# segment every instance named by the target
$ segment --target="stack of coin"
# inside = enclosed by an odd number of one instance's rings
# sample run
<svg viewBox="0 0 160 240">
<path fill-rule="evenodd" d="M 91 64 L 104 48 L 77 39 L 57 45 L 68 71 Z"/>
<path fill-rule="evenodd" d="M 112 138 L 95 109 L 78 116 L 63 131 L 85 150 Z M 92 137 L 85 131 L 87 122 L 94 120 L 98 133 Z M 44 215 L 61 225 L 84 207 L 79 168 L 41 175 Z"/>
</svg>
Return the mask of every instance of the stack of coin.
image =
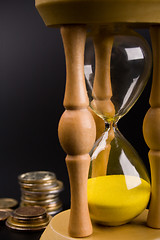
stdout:
<svg viewBox="0 0 160 240">
<path fill-rule="evenodd" d="M 37 171 L 33 172 L 30 172 L 22 174 L 18 177 L 21 188 L 21 194 L 22 192 L 21 201 L 21 206 L 40 206 L 46 209 L 46 210 L 49 214 L 53 216 L 54 215 L 62 210 L 62 202 L 60 201 L 59 194 L 63 189 L 63 184 L 62 182 L 57 180 L 56 176 L 53 172 L 43 171 Z"/>
<path fill-rule="evenodd" d="M 12 212 L 8 219 L 7 218 L 6 224 L 8 227 L 17 230 L 33 230 L 35 231 L 44 229 L 48 224 L 50 220 L 51 216 L 49 217 L 44 208 L 35 206 L 30 206 L 28 207 L 21 207 Z"/>
</svg>

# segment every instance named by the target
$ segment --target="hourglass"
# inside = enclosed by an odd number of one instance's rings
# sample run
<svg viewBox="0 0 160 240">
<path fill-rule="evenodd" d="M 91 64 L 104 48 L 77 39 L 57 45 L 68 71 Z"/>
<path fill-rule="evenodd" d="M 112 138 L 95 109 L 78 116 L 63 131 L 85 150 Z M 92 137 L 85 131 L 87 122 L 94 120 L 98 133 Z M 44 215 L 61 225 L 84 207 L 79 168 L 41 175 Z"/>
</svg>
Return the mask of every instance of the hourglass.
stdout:
<svg viewBox="0 0 160 240">
<path fill-rule="evenodd" d="M 79 239 L 100 240 L 135 239 L 140 240 L 147 239 L 154 240 L 160 238 L 160 231 L 146 227 L 146 223 L 153 228 L 160 228 L 160 206 L 159 202 L 160 196 L 160 130 L 159 126 L 160 112 L 160 84 L 158 63 L 160 54 L 160 0 L 139 0 L 137 5 L 137 0 L 102 0 L 36 0 L 36 6 L 46 25 L 50 27 L 60 27 L 66 58 L 66 87 L 64 99 L 65 110 L 60 120 L 58 130 L 60 143 L 67 154 L 66 161 L 71 187 L 71 209 L 58 214 L 52 220 L 42 235 L 40 240 L 50 240 L 54 239 L 63 240 Z M 143 129 L 146 142 L 150 148 L 149 157 L 151 168 L 151 201 L 149 212 L 145 210 L 150 194 L 150 183 L 143 164 L 138 155 L 117 129 L 117 122 L 132 107 L 142 91 L 146 83 L 149 74 L 151 62 L 150 57 L 150 52 L 146 43 L 135 33 L 128 29 L 137 28 L 150 27 L 153 51 L 153 81 L 150 102 L 151 107 L 144 120 Z M 95 144 L 96 128 L 94 119 L 90 111 L 89 104 L 94 111 L 95 116 L 99 116 L 107 122 L 105 132 Z M 87 33 L 90 44 L 86 47 L 84 64 L 84 53 Z M 85 77 L 87 81 L 87 91 L 85 83 Z M 118 201 L 116 195 L 120 195 Z M 109 227 L 101 225 L 116 226 Z M 94 51 L 95 53 L 95 64 L 94 61 Z"/>
<path fill-rule="evenodd" d="M 147 81 L 151 67 L 151 54 L 150 49 L 144 39 L 136 33 L 125 28 L 117 29 L 112 29 L 105 27 L 100 27 L 90 32 L 86 44 L 84 66 L 84 70 L 91 109 L 105 121 L 106 129 L 100 138 L 96 142 L 91 152 L 91 161 L 89 173 L 88 188 L 88 200 L 91 219 L 99 223 L 111 226 L 121 225 L 131 220 L 143 211 L 147 206 L 150 196 L 150 182 L 144 165 L 138 154 L 122 135 L 118 129 L 117 124 L 118 120 L 127 113 L 134 104 L 141 93 Z"/>
</svg>

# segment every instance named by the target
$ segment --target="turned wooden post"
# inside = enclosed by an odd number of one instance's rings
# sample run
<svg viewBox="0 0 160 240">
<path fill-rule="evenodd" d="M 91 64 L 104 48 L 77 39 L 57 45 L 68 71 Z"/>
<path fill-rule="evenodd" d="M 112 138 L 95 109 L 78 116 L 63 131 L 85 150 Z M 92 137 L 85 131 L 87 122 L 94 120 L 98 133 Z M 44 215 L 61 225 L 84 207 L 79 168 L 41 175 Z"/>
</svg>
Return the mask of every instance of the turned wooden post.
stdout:
<svg viewBox="0 0 160 240">
<path fill-rule="evenodd" d="M 105 29 L 99 29 L 98 33 L 96 33 L 93 37 L 95 52 L 96 63 L 95 72 L 95 77 L 94 81 L 92 94 L 93 98 L 91 105 L 95 111 L 105 119 L 109 120 L 112 122 L 115 115 L 115 109 L 113 104 L 111 100 L 112 94 L 111 78 L 110 74 L 111 54 L 114 38 L 113 36 L 108 34 Z M 105 133 L 104 139 L 105 143 L 105 148 L 97 155 L 96 159 L 92 159 L 92 177 L 102 176 L 106 175 L 108 162 L 111 146 L 110 144 L 114 137 L 114 132 L 111 123 L 110 128 L 108 132 L 108 137 Z"/>
<path fill-rule="evenodd" d="M 110 73 L 110 68 L 111 54 L 113 43 L 114 37 L 111 35 L 109 35 L 101 28 L 97 34 L 93 36 L 94 45 L 95 49 L 96 65 L 95 70 L 96 68 L 94 82 L 92 94 L 93 96 L 93 100 L 91 104 L 94 109 L 99 113 L 101 113 L 103 117 L 109 120 L 110 119 L 115 115 L 115 109 L 113 104 L 111 100 L 112 94 L 111 80 Z"/>
<path fill-rule="evenodd" d="M 150 204 L 148 217 L 147 221 L 147 225 L 153 228 L 160 228 L 160 69 L 159 65 L 160 59 L 160 26 L 154 26 L 150 28 L 151 40 L 152 40 L 153 58 L 153 79 L 151 93 L 149 102 L 151 107 L 148 111 L 144 119 L 143 128 L 144 138 L 146 142 L 150 149 L 149 154 L 149 158 L 151 170 L 151 200 Z"/>
<path fill-rule="evenodd" d="M 91 113 L 94 119 L 96 127 L 96 140 L 98 140 L 100 136 L 104 133 L 105 129 L 105 123 L 103 119 L 96 114 L 95 113 L 90 107 L 88 109 Z"/>
<path fill-rule="evenodd" d="M 67 154 L 66 161 L 69 175 L 71 191 L 71 209 L 69 227 L 69 232 L 72 237 L 82 237 L 89 236 L 92 232 L 92 226 L 89 215 L 87 197 L 87 187 L 88 173 L 90 161 L 89 151 L 91 150 L 95 141 L 96 131 L 95 123 L 91 113 L 89 112 L 88 107 L 89 103 L 85 84 L 84 73 L 84 50 L 86 35 L 86 30 L 84 25 L 68 25 L 61 27 L 61 35 L 62 35 L 66 59 L 66 88 L 64 100 L 64 106 L 66 109 L 61 118 L 59 124 L 58 133 L 60 142 L 64 150 Z"/>
</svg>

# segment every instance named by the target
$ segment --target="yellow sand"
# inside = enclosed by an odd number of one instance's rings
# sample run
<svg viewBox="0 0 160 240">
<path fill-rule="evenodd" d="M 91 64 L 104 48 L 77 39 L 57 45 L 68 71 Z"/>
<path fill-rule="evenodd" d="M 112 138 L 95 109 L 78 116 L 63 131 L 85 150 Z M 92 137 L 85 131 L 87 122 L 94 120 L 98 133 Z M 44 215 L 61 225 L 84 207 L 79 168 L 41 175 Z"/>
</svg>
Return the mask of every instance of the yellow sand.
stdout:
<svg viewBox="0 0 160 240">
<path fill-rule="evenodd" d="M 88 179 L 88 200 L 89 208 L 91 219 L 96 221 L 102 224 L 113 226 L 120 225 L 125 223 L 129 221 L 141 213 L 146 207 L 148 203 L 150 196 L 150 184 L 146 181 L 138 177 L 133 176 L 115 175 L 110 175 L 106 176 L 102 176 Z"/>
</svg>

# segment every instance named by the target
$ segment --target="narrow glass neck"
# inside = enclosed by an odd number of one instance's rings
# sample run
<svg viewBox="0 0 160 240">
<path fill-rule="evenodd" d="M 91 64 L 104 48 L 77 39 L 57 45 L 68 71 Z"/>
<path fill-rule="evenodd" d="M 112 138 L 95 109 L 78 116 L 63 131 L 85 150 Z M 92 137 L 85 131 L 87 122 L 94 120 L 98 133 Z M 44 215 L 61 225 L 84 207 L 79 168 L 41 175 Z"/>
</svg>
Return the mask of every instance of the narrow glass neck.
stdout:
<svg viewBox="0 0 160 240">
<path fill-rule="evenodd" d="M 109 128 L 113 127 L 113 129 L 118 129 L 117 125 L 118 121 L 116 122 L 109 122 L 111 123 L 105 122 L 105 130 L 109 129 Z"/>
</svg>

